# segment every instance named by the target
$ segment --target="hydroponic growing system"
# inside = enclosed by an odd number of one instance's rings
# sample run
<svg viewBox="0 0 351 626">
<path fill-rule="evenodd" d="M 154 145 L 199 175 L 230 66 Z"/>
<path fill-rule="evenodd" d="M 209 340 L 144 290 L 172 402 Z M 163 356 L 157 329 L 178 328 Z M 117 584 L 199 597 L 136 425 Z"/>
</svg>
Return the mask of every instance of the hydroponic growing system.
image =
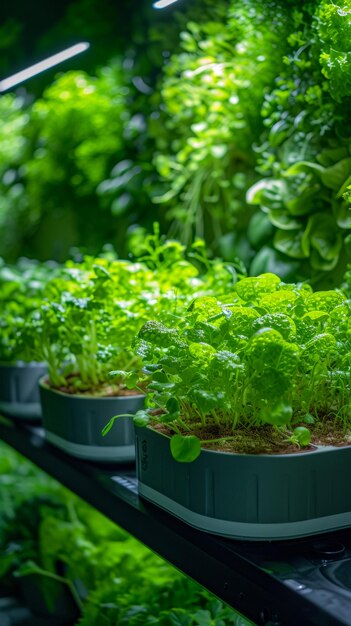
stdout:
<svg viewBox="0 0 351 626">
<path fill-rule="evenodd" d="M 6 626 L 140 626 L 297 626 L 338 626 L 351 624 L 351 492 L 348 479 L 351 447 L 351 1 L 186 0 L 154 3 L 69 0 L 37 31 L 24 14 L 9 7 L 4 16 L 4 75 L 47 50 L 46 60 L 0 82 L 0 414 L 0 624 Z M 50 56 L 62 41 L 73 44 L 78 30 L 83 42 Z M 65 62 L 59 73 L 51 65 Z"/>
</svg>

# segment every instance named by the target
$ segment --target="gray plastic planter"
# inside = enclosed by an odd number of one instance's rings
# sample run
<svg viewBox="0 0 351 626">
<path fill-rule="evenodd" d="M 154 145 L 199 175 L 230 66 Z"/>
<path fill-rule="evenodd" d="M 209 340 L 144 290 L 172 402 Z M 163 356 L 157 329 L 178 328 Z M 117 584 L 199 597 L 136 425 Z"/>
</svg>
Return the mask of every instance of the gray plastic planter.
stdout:
<svg viewBox="0 0 351 626">
<path fill-rule="evenodd" d="M 0 411 L 6 415 L 18 418 L 22 420 L 33 420 L 41 418 L 41 410 L 38 383 L 39 378 L 46 373 L 47 369 L 44 364 L 35 362 L 27 363 L 20 361 L 14 364 L 0 364 Z"/>
<path fill-rule="evenodd" d="M 111 417 L 120 414 L 133 414 L 144 406 L 144 396 L 106 397 L 94 397 L 73 395 L 60 392 L 49 388 L 42 379 L 39 385 L 45 434 L 48 441 L 69 454 L 78 458 L 103 462 L 130 462 L 135 460 L 135 449 L 133 424 L 131 418 L 120 418 L 107 436 L 103 437 L 101 431 Z"/>
<path fill-rule="evenodd" d="M 200 456 L 192 463 L 179 463 L 174 460 L 169 450 L 169 438 L 147 427 L 136 429 L 136 456 L 140 495 L 196 528 L 215 534 L 236 539 L 255 540 L 280 540 L 301 537 L 351 526 L 351 483 L 349 478 L 351 463 L 351 446 L 341 448 L 321 447 L 314 451 L 285 455 L 252 455 L 223 453 L 202 449 Z"/>
</svg>

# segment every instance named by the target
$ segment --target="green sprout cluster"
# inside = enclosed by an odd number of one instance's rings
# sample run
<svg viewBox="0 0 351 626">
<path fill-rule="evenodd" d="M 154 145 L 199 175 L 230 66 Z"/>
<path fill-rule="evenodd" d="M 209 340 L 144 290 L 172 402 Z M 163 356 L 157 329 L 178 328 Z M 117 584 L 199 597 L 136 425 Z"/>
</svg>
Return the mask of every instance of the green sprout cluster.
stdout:
<svg viewBox="0 0 351 626">
<path fill-rule="evenodd" d="M 22 348 L 27 360 L 44 361 L 48 366 L 50 383 L 56 388 L 69 387 L 71 392 L 93 391 L 95 395 L 111 395 L 111 385 L 127 384 L 128 388 L 135 389 L 138 376 L 132 372 L 142 363 L 132 348 L 134 337 L 147 320 L 154 317 L 166 323 L 174 324 L 182 309 L 197 295 L 224 292 L 235 279 L 235 272 L 219 261 L 208 261 L 202 242 L 197 242 L 193 248 L 193 263 L 186 259 L 185 249 L 179 242 L 161 239 L 156 228 L 154 234 L 145 239 L 141 259 L 135 262 L 115 259 L 87 257 L 80 263 L 69 261 L 64 265 L 57 276 L 46 285 L 45 296 L 29 318 L 21 334 Z"/>
<path fill-rule="evenodd" d="M 207 296 L 196 298 L 174 325 L 166 325 L 158 321 L 149 321 L 139 331 L 136 352 L 144 361 L 144 371 L 151 379 L 148 389 L 150 394 L 149 409 L 137 413 L 135 419 L 136 425 L 163 423 L 174 433 L 172 451 L 178 460 L 193 460 L 200 452 L 200 438 L 194 435 L 199 429 L 204 431 L 216 427 L 222 439 L 235 438 L 236 428 L 243 426 L 252 428 L 269 425 L 282 431 L 282 439 L 290 431 L 291 442 L 300 445 L 308 445 L 311 439 L 307 424 L 326 418 L 340 419 L 346 430 L 350 426 L 351 328 L 351 304 L 340 291 L 313 292 L 311 287 L 305 284 L 285 284 L 274 274 L 264 274 L 258 277 L 243 278 L 221 299 Z"/>
</svg>

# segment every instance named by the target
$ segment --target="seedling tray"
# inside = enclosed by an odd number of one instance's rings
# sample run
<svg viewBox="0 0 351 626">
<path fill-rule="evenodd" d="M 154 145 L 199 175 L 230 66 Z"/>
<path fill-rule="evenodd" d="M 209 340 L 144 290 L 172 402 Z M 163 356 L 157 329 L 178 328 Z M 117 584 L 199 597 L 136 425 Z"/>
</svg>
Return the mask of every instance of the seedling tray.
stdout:
<svg viewBox="0 0 351 626">
<path fill-rule="evenodd" d="M 254 455 L 225 453 L 203 449 L 200 455 L 193 463 L 179 463 L 171 456 L 168 437 L 147 427 L 136 429 L 136 451 L 139 494 L 194 527 L 221 536 L 238 539 L 268 541 L 297 538 L 344 528 L 351 525 L 351 482 L 347 479 L 351 465 L 351 446 L 339 448 L 331 447 L 320 447 L 314 450 L 283 455 Z"/>
<path fill-rule="evenodd" d="M 40 385 L 40 394 L 46 439 L 55 446 L 78 458 L 106 462 L 127 462 L 134 461 L 135 457 L 134 431 L 131 419 L 122 417 L 117 422 L 115 426 L 107 436 L 103 437 L 101 431 L 111 417 L 121 414 L 134 413 L 143 407 L 144 401 L 144 396 L 109 397 L 97 397 L 73 395 L 51 389 L 42 379 Z"/>
</svg>

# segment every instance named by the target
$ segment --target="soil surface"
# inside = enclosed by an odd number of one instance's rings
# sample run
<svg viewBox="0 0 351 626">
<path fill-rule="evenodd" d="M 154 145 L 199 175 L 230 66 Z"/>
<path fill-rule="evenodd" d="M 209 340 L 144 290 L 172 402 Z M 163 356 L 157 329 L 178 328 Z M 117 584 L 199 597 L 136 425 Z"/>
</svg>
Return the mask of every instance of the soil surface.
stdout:
<svg viewBox="0 0 351 626">
<path fill-rule="evenodd" d="M 45 382 L 50 388 L 70 395 L 96 397 L 125 397 L 130 396 L 143 395 L 142 391 L 135 389 L 129 389 L 123 385 L 109 382 L 103 383 L 96 387 L 85 388 L 77 386 L 77 375 L 72 374 L 66 378 L 67 385 L 61 386 L 55 386 L 49 383 L 48 378 Z"/>
<path fill-rule="evenodd" d="M 191 431 L 183 431 L 183 435 L 195 435 L 203 441 L 212 439 L 225 438 L 221 441 L 214 443 L 202 443 L 203 448 L 224 452 L 250 454 L 288 454 L 308 451 L 312 451 L 320 445 L 326 446 L 330 445 L 340 447 L 351 445 L 351 431 L 344 428 L 344 424 L 336 419 L 324 418 L 314 424 L 308 425 L 301 423 L 294 424 L 294 428 L 298 426 L 307 426 L 311 433 L 311 444 L 306 447 L 298 447 L 287 441 L 293 430 L 281 430 L 269 425 L 265 425 L 258 427 L 237 427 L 234 432 L 229 429 L 224 431 L 215 425 L 206 428 L 200 427 Z M 174 434 L 166 425 L 153 423 L 152 427 L 156 430 L 170 436 Z"/>
</svg>

